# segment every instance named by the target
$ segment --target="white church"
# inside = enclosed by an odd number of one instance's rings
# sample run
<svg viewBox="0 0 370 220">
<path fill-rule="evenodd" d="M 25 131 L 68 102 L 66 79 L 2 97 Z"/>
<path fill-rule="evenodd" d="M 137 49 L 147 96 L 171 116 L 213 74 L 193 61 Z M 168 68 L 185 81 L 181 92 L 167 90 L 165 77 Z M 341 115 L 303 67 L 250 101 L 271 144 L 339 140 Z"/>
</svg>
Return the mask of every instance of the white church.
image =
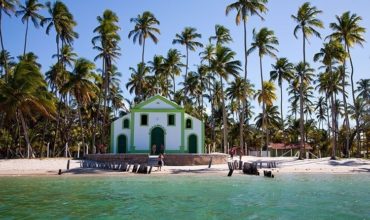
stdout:
<svg viewBox="0 0 370 220">
<path fill-rule="evenodd" d="M 156 95 L 138 104 L 132 108 L 130 113 L 112 122 L 111 127 L 110 148 L 112 153 L 149 153 L 153 154 L 166 153 L 188 153 L 199 154 L 204 152 L 204 123 L 198 119 L 184 112 L 184 108 L 160 95 Z"/>
</svg>

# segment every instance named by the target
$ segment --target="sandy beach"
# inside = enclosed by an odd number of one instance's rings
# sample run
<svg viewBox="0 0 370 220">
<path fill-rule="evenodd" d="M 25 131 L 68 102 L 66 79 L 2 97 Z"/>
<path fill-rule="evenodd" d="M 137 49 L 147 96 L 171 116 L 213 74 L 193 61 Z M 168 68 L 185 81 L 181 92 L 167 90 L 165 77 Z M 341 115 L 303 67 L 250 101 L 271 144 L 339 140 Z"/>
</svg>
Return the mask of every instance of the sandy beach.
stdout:
<svg viewBox="0 0 370 220">
<path fill-rule="evenodd" d="M 339 174 L 357 174 L 361 173 L 370 174 L 370 160 L 360 159 L 342 159 L 333 161 L 328 158 L 315 159 L 297 160 L 297 158 L 287 157 L 278 157 L 274 158 L 245 156 L 241 159 L 245 162 L 268 161 L 276 161 L 278 167 L 271 169 L 258 167 L 260 171 L 267 170 L 272 170 L 275 175 L 279 173 L 316 173 Z M 99 169 L 85 168 L 80 168 L 80 161 L 70 159 L 70 168 L 67 172 L 67 164 L 68 158 L 51 158 L 49 159 L 22 159 L 0 160 L 0 176 L 12 176 L 43 175 L 57 175 L 59 170 L 62 169 L 64 175 L 139 175 L 137 174 Z M 212 165 L 209 169 L 207 165 L 195 166 L 166 166 L 159 172 L 155 167 L 153 170 L 152 175 L 165 175 L 169 174 L 186 175 L 227 175 L 228 171 L 228 168 L 227 164 L 218 164 L 216 165 Z M 241 175 L 242 171 L 235 170 L 233 175 Z"/>
</svg>

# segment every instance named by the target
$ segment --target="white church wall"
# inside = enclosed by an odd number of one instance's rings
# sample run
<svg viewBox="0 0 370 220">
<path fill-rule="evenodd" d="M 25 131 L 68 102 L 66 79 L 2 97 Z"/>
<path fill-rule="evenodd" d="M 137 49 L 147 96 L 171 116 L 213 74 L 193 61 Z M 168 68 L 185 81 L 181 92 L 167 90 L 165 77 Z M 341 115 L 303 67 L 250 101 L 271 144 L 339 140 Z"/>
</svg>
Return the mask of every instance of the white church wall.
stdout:
<svg viewBox="0 0 370 220">
<path fill-rule="evenodd" d="M 122 134 L 123 134 L 126 136 L 127 140 L 127 149 L 129 152 L 130 140 L 131 136 L 130 135 L 130 126 L 132 126 L 131 117 L 130 119 L 130 114 L 128 114 L 121 118 L 120 118 L 113 122 L 114 124 L 114 128 L 113 132 L 114 132 L 113 138 L 114 136 L 113 144 L 114 146 L 112 150 L 115 153 L 117 153 L 118 149 L 118 136 Z M 125 119 L 129 119 L 129 128 L 123 128 L 123 122 Z"/>
<path fill-rule="evenodd" d="M 179 150 L 181 143 L 181 112 L 173 112 L 169 113 L 165 112 L 147 112 L 143 113 L 139 112 L 135 112 L 134 118 L 135 117 L 134 137 L 135 143 L 134 141 L 135 150 L 149 150 L 151 146 L 150 145 L 150 133 L 151 129 L 157 126 L 162 127 L 165 131 L 165 150 Z M 175 114 L 175 126 L 168 126 L 167 121 L 168 114 Z M 141 117 L 142 113 L 148 115 L 148 126 L 141 126 Z"/>
<path fill-rule="evenodd" d="M 197 151 L 198 153 L 202 152 L 202 130 L 202 124 L 200 120 L 191 116 L 187 114 L 185 114 L 185 118 L 184 121 L 186 125 L 186 119 L 190 118 L 192 121 L 192 128 L 190 129 L 185 128 L 184 147 L 185 151 L 187 152 L 189 151 L 188 146 L 188 139 L 191 134 L 195 134 L 197 137 Z"/>
</svg>

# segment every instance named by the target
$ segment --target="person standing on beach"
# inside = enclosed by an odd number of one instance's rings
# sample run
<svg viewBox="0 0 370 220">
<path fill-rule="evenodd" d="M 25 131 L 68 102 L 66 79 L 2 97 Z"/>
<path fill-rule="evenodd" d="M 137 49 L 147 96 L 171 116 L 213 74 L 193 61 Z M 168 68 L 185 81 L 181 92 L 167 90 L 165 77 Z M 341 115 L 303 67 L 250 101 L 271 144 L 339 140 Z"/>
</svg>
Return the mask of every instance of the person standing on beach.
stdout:
<svg viewBox="0 0 370 220">
<path fill-rule="evenodd" d="M 158 157 L 158 169 L 157 170 L 161 171 L 162 166 L 164 166 L 164 156 L 161 152 L 160 155 Z"/>
<path fill-rule="evenodd" d="M 153 144 L 151 150 L 151 154 L 154 155 L 156 154 L 156 146 L 157 145 Z"/>
</svg>

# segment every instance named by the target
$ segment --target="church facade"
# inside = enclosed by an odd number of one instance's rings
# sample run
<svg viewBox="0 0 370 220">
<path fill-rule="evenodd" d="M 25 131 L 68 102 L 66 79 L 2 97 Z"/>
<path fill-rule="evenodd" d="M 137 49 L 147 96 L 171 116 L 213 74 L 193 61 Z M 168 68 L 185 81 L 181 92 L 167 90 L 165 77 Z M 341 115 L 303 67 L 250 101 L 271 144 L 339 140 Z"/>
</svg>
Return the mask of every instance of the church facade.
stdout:
<svg viewBox="0 0 370 220">
<path fill-rule="evenodd" d="M 138 104 L 132 108 L 130 113 L 112 122 L 111 127 L 110 148 L 112 153 L 149 153 L 153 154 L 166 153 L 190 153 L 199 154 L 204 152 L 204 123 L 198 119 L 186 113 L 182 107 L 160 95 L 156 95 Z"/>
</svg>

